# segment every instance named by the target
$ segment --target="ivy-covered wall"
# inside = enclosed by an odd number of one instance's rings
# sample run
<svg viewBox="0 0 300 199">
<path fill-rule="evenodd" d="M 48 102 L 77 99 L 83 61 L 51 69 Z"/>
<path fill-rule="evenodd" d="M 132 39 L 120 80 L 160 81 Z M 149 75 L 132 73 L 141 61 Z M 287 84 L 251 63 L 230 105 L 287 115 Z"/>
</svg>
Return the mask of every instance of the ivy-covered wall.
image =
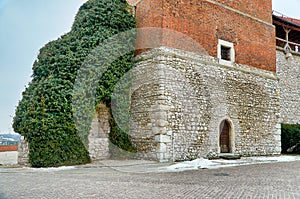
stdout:
<svg viewBox="0 0 300 199">
<path fill-rule="evenodd" d="M 78 71 L 92 50 L 108 38 L 121 32 L 135 28 L 135 19 L 127 10 L 127 5 L 125 0 L 90 0 L 82 5 L 76 17 L 71 31 L 58 39 L 47 44 L 41 49 L 36 61 L 33 65 L 33 71 L 32 80 L 27 87 L 17 108 L 13 124 L 14 130 L 24 136 L 29 144 L 30 153 L 29 160 L 31 165 L 35 167 L 43 167 L 80 164 L 91 162 L 87 149 L 87 139 L 93 114 L 87 111 L 86 118 L 81 121 L 83 128 L 87 133 L 83 136 L 79 136 L 74 119 L 72 103 L 73 97 L 73 90 Z M 96 94 L 96 104 L 102 102 L 110 106 L 110 96 L 114 86 L 121 76 L 133 66 L 133 51 L 115 60 L 100 78 Z"/>
<path fill-rule="evenodd" d="M 296 153 L 300 154 L 300 124 L 283 124 L 281 125 L 282 135 L 281 139 L 282 147 L 282 153 Z"/>
</svg>

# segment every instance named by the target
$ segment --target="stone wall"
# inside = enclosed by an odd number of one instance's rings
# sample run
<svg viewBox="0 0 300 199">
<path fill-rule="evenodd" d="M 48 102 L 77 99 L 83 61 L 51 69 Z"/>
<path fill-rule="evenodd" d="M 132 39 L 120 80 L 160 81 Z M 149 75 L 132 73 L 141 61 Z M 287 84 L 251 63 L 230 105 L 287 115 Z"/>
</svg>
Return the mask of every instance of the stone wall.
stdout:
<svg viewBox="0 0 300 199">
<path fill-rule="evenodd" d="M 18 162 L 18 152 L 16 151 L 8 151 L 4 152 L 0 152 L 0 166 L 3 165 L 16 165 Z"/>
<path fill-rule="evenodd" d="M 218 60 L 214 57 L 204 56 L 164 47 L 160 47 L 144 53 L 138 56 L 136 67 L 133 71 L 133 78 L 131 108 L 131 135 L 135 144 L 143 157 L 162 161 L 194 159 L 207 156 L 208 154 L 220 152 L 219 139 L 220 123 L 226 119 L 230 125 L 230 152 L 244 156 L 280 154 L 281 149 L 280 138 L 280 110 L 278 80 L 274 73 L 251 67 L 242 65 L 226 66 L 218 64 Z"/>
<path fill-rule="evenodd" d="M 98 104 L 97 107 L 96 113 L 91 125 L 91 128 L 90 133 L 88 137 L 89 143 L 89 153 L 92 160 L 98 160 L 105 159 L 110 157 L 109 150 L 109 138 L 110 128 L 109 121 L 110 117 L 109 108 L 107 107 L 103 104 Z"/>
<path fill-rule="evenodd" d="M 27 141 L 22 137 L 21 137 L 18 148 L 18 164 L 21 165 L 25 165 L 25 166 L 29 165 L 29 146 Z"/>
<path fill-rule="evenodd" d="M 98 160 L 105 159 L 110 157 L 109 150 L 109 138 L 108 138 L 110 130 L 109 120 L 110 116 L 109 110 L 105 105 L 101 104 L 97 105 L 97 110 L 94 118 L 92 122 L 91 127 L 90 133 L 88 137 L 89 143 L 89 153 L 92 160 Z M 29 165 L 29 149 L 28 142 L 23 138 L 22 140 L 21 138 L 18 148 L 18 164 L 21 165 L 25 165 L 25 166 Z"/>
<path fill-rule="evenodd" d="M 280 79 L 279 83 L 280 87 L 280 97 L 281 111 L 282 123 L 289 124 L 300 124 L 300 53 L 294 53 L 292 58 L 286 59 L 285 54 L 282 49 L 278 48 L 277 53 L 277 74 Z"/>
</svg>

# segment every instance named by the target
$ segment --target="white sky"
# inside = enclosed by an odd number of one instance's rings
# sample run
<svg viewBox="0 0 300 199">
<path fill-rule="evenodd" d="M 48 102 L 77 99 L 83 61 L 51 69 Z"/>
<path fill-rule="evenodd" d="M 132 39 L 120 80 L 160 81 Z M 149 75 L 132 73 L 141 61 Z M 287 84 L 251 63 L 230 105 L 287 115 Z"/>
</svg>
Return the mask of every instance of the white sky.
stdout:
<svg viewBox="0 0 300 199">
<path fill-rule="evenodd" d="M 300 19 L 300 0 L 273 0 L 273 10 L 275 10 L 283 14 L 293 18 L 297 18 Z"/>
<path fill-rule="evenodd" d="M 21 98 L 21 95 L 29 81 L 32 73 L 32 65 L 38 54 L 40 48 L 50 41 L 69 31 L 73 22 L 73 20 L 79 8 L 86 0 L 13 0 L 0 0 L 0 132 L 12 132 L 12 128 L 11 126 L 16 106 Z"/>
<path fill-rule="evenodd" d="M 11 126 L 16 106 L 21 98 L 21 93 L 30 80 L 32 65 L 38 54 L 40 48 L 48 42 L 57 38 L 70 30 L 74 18 L 81 4 L 87 0 L 17 0 L 0 0 L 0 133 L 13 131 Z M 273 9 L 291 17 L 300 18 L 300 0 L 273 0 Z"/>
</svg>

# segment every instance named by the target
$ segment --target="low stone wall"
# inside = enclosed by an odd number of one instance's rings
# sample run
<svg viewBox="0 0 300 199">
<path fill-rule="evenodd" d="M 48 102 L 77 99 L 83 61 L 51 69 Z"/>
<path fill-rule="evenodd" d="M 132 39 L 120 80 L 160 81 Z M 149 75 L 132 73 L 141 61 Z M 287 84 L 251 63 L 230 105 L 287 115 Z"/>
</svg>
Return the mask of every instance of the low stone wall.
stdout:
<svg viewBox="0 0 300 199">
<path fill-rule="evenodd" d="M 5 152 L 0 152 L 0 165 L 14 165 L 18 164 L 18 152 L 16 151 L 7 151 Z"/>
<path fill-rule="evenodd" d="M 106 159 L 110 157 L 109 150 L 109 138 L 110 128 L 109 121 L 110 117 L 109 108 L 107 107 L 103 104 L 98 104 L 96 113 L 97 112 L 92 122 L 91 127 L 90 133 L 88 137 L 89 143 L 89 153 L 92 160 L 97 160 Z"/>
<path fill-rule="evenodd" d="M 21 165 L 25 165 L 25 166 L 29 165 L 29 146 L 27 141 L 23 138 L 21 138 L 19 143 L 18 150 L 18 164 Z"/>
<path fill-rule="evenodd" d="M 230 152 L 244 156 L 280 154 L 281 149 L 280 138 L 280 107 L 278 81 L 276 74 L 262 70 L 242 65 L 225 66 L 219 64 L 217 59 L 207 56 L 202 56 L 173 49 L 162 47 L 144 53 L 138 56 L 136 67 L 133 71 L 131 107 L 131 134 L 134 143 L 143 157 L 162 161 L 194 159 L 200 157 L 204 157 L 212 153 L 220 153 L 219 143 L 220 125 L 223 120 L 227 120 L 230 125 Z"/>
<path fill-rule="evenodd" d="M 300 124 L 300 53 L 294 53 L 292 58 L 286 59 L 283 49 L 278 48 L 277 53 L 277 74 L 280 80 L 279 82 L 280 90 L 280 95 L 281 113 L 282 123 L 289 124 Z"/>
<path fill-rule="evenodd" d="M 89 153 L 92 160 L 98 160 L 105 159 L 110 157 L 109 150 L 109 134 L 110 130 L 109 121 L 110 115 L 109 110 L 105 105 L 101 104 L 97 106 L 97 112 L 95 115 L 95 117 L 92 122 L 90 133 L 88 137 L 89 143 Z M 24 138 L 20 140 L 20 141 L 18 149 L 18 157 L 17 157 L 19 166 L 20 165 L 29 165 L 29 149 L 28 144 Z"/>
</svg>

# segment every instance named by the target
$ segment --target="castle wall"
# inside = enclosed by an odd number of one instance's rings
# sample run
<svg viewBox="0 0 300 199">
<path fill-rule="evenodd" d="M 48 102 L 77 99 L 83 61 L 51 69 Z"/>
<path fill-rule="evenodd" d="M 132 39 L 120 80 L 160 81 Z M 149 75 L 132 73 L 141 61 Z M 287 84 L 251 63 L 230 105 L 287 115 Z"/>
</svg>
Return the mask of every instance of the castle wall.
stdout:
<svg viewBox="0 0 300 199">
<path fill-rule="evenodd" d="M 90 158 L 93 160 L 97 160 L 106 159 L 110 157 L 109 148 L 109 139 L 110 127 L 109 123 L 110 115 L 109 108 L 105 106 L 107 105 L 102 104 L 98 104 L 100 105 L 97 105 L 97 110 L 95 116 L 92 121 L 89 137 L 88 135 L 89 144 L 88 147 Z"/>
<path fill-rule="evenodd" d="M 269 155 L 280 154 L 281 149 L 280 138 L 280 120 L 279 116 L 280 110 L 278 80 L 274 73 L 242 65 L 226 66 L 218 64 L 218 60 L 213 57 L 198 55 L 165 47 L 161 47 L 144 53 L 138 56 L 136 66 L 134 70 L 131 105 L 131 135 L 135 144 L 143 157 L 163 161 L 192 159 L 218 153 L 220 152 L 219 140 L 220 124 L 225 118 L 231 125 L 230 140 L 230 152 L 246 156 L 255 155 Z"/>
<path fill-rule="evenodd" d="M 97 104 L 97 112 L 94 117 L 91 126 L 90 133 L 88 137 L 89 142 L 88 149 L 90 157 L 93 160 L 97 160 L 106 159 L 110 157 L 109 148 L 109 143 L 110 145 L 109 139 L 110 127 L 109 123 L 110 115 L 109 109 L 103 104 L 99 104 L 98 106 Z M 27 166 L 30 165 L 29 162 L 29 146 L 28 142 L 24 139 L 22 138 L 20 141 L 18 148 L 17 146 L 18 152 L 18 164 Z"/>
<path fill-rule="evenodd" d="M 26 165 L 24 166 L 30 165 L 29 162 L 29 145 L 27 141 L 22 137 L 21 137 L 18 148 L 18 164 L 21 165 Z"/>
<path fill-rule="evenodd" d="M 292 58 L 286 59 L 285 54 L 282 50 L 277 50 L 277 74 L 280 79 L 279 83 L 280 87 L 280 97 L 281 111 L 282 123 L 289 124 L 300 124 L 300 53 L 294 53 Z"/>
<path fill-rule="evenodd" d="M 214 0 L 214 1 L 230 7 L 238 10 L 252 16 L 267 22 L 270 23 L 272 23 L 272 18 L 270 15 L 270 10 L 272 10 L 272 1 L 270 0 L 246 0 L 236 0 L 232 1 L 224 0 Z"/>
<path fill-rule="evenodd" d="M 162 28 L 163 20 L 163 4 L 162 0 L 156 0 L 154 1 L 140 1 L 136 7 L 135 8 L 135 16 L 137 23 L 137 27 L 140 28 L 149 27 Z M 138 31 L 137 34 L 137 47 L 136 54 L 139 54 L 147 50 L 149 50 L 148 48 L 144 49 L 138 49 L 140 45 L 147 46 L 154 46 L 153 43 L 157 44 L 161 44 L 162 42 L 162 33 L 159 33 L 151 34 L 151 32 L 143 32 L 141 35 Z"/>
<path fill-rule="evenodd" d="M 217 57 L 217 51 L 218 39 L 226 40 L 233 43 L 236 53 L 236 63 L 243 64 L 275 72 L 276 70 L 276 57 L 275 29 L 272 23 L 272 17 L 271 0 L 257 1 L 238 1 L 192 0 L 188 1 L 170 0 L 154 0 L 150 1 L 142 0 L 136 6 L 136 16 L 138 28 L 147 27 L 156 27 L 174 30 L 182 33 L 190 37 L 203 46 L 210 56 Z M 156 38 L 138 35 L 137 39 L 138 43 L 150 43 L 159 40 L 162 46 L 174 47 L 174 43 L 178 42 L 178 38 L 172 38 L 173 35 L 163 34 Z M 183 44 L 180 49 L 185 50 Z M 146 50 L 140 50 L 138 53 L 144 52 Z"/>
</svg>

